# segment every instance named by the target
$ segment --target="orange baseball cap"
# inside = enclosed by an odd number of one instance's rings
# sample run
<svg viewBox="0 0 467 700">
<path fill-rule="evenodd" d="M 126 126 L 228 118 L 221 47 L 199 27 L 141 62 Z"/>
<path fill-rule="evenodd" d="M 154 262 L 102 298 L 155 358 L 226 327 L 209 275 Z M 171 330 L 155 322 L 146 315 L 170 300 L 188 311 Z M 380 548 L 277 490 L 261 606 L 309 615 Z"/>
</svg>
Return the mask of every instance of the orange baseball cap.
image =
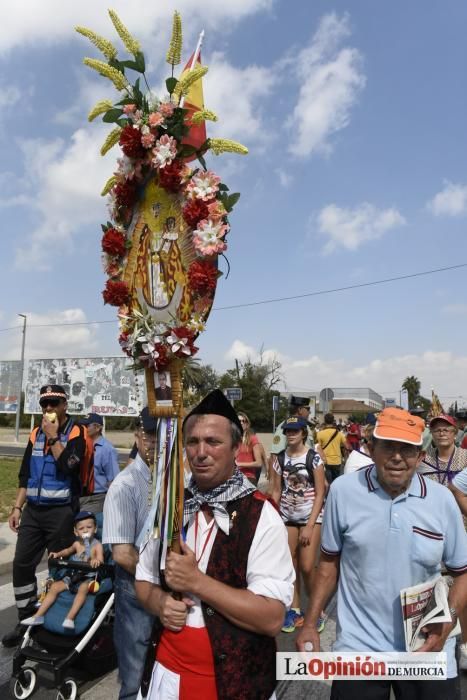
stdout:
<svg viewBox="0 0 467 700">
<path fill-rule="evenodd" d="M 414 416 L 404 409 L 394 408 L 385 408 L 378 416 L 373 435 L 379 439 L 399 441 L 415 445 L 421 445 L 423 441 L 423 432 L 425 427 L 425 423 L 421 418 Z"/>
</svg>

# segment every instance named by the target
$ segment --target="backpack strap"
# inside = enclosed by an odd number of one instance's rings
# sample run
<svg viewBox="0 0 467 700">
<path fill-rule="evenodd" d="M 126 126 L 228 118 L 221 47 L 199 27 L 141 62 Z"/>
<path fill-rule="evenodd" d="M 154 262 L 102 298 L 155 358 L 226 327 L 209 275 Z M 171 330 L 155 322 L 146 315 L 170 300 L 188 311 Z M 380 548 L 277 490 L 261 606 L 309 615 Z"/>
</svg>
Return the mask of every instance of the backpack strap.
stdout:
<svg viewBox="0 0 467 700">
<path fill-rule="evenodd" d="M 325 445 L 322 447 L 323 451 L 326 449 L 335 438 L 337 435 L 339 431 L 336 427 L 335 431 Z"/>
<path fill-rule="evenodd" d="M 284 467 L 285 461 L 285 450 L 281 450 L 279 453 L 275 454 L 282 472 Z"/>
</svg>

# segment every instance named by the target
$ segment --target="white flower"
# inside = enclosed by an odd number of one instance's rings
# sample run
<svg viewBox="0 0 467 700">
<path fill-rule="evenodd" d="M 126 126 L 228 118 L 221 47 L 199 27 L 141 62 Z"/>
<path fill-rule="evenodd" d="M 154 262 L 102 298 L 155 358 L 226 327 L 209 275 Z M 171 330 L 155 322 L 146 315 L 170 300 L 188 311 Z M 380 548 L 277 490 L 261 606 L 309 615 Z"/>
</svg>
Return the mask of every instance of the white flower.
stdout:
<svg viewBox="0 0 467 700">
<path fill-rule="evenodd" d="M 189 347 L 187 347 L 188 339 L 186 338 L 179 338 L 176 334 L 172 333 L 167 338 L 168 345 L 170 345 L 173 353 L 180 351 L 187 356 L 191 355 L 191 351 Z"/>
</svg>

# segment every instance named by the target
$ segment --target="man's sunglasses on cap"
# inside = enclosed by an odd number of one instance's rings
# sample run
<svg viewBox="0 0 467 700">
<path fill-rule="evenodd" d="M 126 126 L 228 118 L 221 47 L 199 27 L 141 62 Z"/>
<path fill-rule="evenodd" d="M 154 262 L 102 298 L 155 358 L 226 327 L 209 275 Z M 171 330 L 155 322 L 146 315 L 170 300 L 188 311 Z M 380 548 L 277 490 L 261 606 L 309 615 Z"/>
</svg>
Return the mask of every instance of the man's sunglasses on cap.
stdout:
<svg viewBox="0 0 467 700">
<path fill-rule="evenodd" d="M 42 408 L 46 408 L 48 406 L 55 407 L 53 408 L 58 407 L 58 406 L 62 400 L 58 398 L 44 398 L 39 401 L 39 403 Z"/>
</svg>

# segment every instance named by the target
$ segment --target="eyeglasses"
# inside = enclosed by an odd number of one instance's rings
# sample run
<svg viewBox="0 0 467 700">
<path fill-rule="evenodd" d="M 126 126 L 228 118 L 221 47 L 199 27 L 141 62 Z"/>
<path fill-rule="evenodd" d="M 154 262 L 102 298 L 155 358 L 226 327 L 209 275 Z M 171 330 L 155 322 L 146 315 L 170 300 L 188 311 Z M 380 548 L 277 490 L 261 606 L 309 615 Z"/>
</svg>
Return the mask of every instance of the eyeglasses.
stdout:
<svg viewBox="0 0 467 700">
<path fill-rule="evenodd" d="M 446 427 L 444 428 L 435 428 L 430 431 L 433 433 L 438 433 L 436 434 L 445 433 L 450 433 L 454 434 L 454 429 L 451 427 Z"/>
<path fill-rule="evenodd" d="M 54 408 L 59 406 L 61 399 L 56 398 L 52 398 L 50 399 L 44 399 L 39 402 L 41 407 L 45 408 L 49 406 L 54 407 Z"/>
<path fill-rule="evenodd" d="M 402 443 L 394 442 L 383 440 L 379 440 L 377 444 L 380 446 L 381 450 L 388 454 L 398 454 L 404 459 L 412 459 L 418 456 L 420 448 L 414 445 L 410 445 Z"/>
</svg>

